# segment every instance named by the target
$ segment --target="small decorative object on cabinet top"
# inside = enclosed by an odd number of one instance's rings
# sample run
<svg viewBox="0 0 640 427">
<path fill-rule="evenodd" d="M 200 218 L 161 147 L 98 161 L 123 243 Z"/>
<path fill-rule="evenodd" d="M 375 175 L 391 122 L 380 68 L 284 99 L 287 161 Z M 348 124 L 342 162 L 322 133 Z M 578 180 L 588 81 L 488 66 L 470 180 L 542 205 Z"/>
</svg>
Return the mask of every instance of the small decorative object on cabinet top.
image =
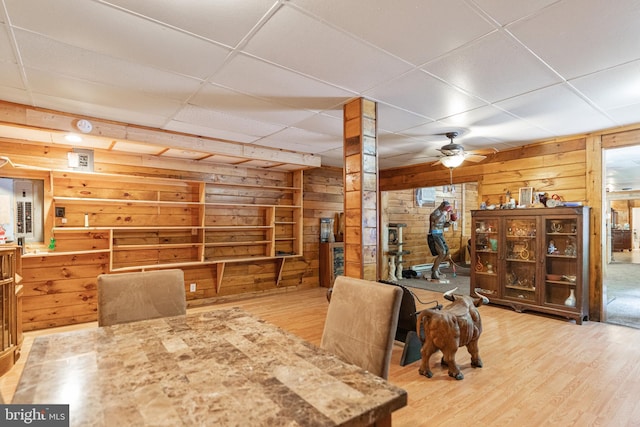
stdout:
<svg viewBox="0 0 640 427">
<path fill-rule="evenodd" d="M 533 187 L 523 187 L 519 189 L 519 201 L 518 199 L 519 204 L 518 207 L 524 208 L 529 206 L 532 204 L 533 194 Z"/>
</svg>

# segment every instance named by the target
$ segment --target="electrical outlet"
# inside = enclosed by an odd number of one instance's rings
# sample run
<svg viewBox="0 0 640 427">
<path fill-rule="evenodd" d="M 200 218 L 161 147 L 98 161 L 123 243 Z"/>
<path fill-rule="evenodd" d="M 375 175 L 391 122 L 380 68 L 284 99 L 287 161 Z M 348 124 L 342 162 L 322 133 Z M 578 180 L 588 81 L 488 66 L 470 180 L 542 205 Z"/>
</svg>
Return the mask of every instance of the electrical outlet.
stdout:
<svg viewBox="0 0 640 427">
<path fill-rule="evenodd" d="M 196 283 L 191 283 L 190 286 L 190 292 L 195 292 L 196 290 Z"/>
<path fill-rule="evenodd" d="M 65 208 L 63 207 L 56 207 L 55 210 L 55 217 L 61 218 L 65 217 Z"/>
</svg>

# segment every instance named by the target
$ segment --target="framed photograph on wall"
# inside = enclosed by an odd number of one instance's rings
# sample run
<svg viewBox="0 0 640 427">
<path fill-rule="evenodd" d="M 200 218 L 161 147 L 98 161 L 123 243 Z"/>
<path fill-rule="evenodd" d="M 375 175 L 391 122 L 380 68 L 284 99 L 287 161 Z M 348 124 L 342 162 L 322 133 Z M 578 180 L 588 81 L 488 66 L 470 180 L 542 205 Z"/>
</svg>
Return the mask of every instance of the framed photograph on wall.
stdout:
<svg viewBox="0 0 640 427">
<path fill-rule="evenodd" d="M 423 188 L 417 188 L 415 191 L 415 202 L 417 206 L 422 207 L 424 206 L 429 207 L 435 207 L 436 195 L 436 187 L 425 187 Z"/>
<path fill-rule="evenodd" d="M 519 206 L 530 206 L 533 202 L 533 187 L 523 187 L 519 189 L 519 197 L 518 202 Z"/>
</svg>

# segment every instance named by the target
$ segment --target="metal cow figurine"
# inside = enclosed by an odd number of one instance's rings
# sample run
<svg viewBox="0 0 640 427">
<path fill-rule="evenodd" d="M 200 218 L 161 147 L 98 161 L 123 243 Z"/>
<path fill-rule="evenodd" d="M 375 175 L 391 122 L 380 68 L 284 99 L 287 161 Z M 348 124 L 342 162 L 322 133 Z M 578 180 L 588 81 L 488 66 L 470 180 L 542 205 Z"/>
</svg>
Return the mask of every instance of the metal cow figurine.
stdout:
<svg viewBox="0 0 640 427">
<path fill-rule="evenodd" d="M 478 341 L 482 331 L 480 314 L 477 309 L 480 305 L 489 303 L 489 299 L 476 292 L 477 298 L 465 295 L 453 295 L 457 288 L 445 292 L 444 298 L 453 302 L 441 310 L 427 309 L 418 313 L 416 327 L 418 335 L 422 338 L 421 332 L 424 331 L 424 338 L 421 350 L 421 362 L 419 373 L 430 378 L 434 375 L 429 368 L 429 359 L 436 351 L 441 350 L 443 354 L 441 364 L 448 367 L 448 375 L 461 381 L 464 377 L 455 361 L 455 356 L 458 348 L 465 345 L 471 356 L 471 366 L 479 368 L 483 366 L 479 354 Z"/>
</svg>

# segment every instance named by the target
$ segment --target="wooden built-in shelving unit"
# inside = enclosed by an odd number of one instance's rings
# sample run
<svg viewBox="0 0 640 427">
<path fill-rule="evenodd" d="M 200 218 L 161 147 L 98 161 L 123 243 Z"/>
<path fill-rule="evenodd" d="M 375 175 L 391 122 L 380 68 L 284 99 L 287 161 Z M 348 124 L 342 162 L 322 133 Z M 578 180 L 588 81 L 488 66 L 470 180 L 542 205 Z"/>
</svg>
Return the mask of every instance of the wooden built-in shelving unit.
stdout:
<svg viewBox="0 0 640 427">
<path fill-rule="evenodd" d="M 217 290 L 221 286 L 225 263 L 275 259 L 281 271 L 285 258 L 301 256 L 303 251 L 302 232 L 302 171 L 291 172 L 292 182 L 281 185 L 270 185 L 224 182 L 188 181 L 129 176 L 52 171 L 51 175 L 52 211 L 64 208 L 64 216 L 55 218 L 52 235 L 56 240 L 56 249 L 52 252 L 33 254 L 37 256 L 58 256 L 75 253 L 109 253 L 109 271 L 115 272 L 212 264 L 220 264 L 217 275 Z"/>
</svg>

